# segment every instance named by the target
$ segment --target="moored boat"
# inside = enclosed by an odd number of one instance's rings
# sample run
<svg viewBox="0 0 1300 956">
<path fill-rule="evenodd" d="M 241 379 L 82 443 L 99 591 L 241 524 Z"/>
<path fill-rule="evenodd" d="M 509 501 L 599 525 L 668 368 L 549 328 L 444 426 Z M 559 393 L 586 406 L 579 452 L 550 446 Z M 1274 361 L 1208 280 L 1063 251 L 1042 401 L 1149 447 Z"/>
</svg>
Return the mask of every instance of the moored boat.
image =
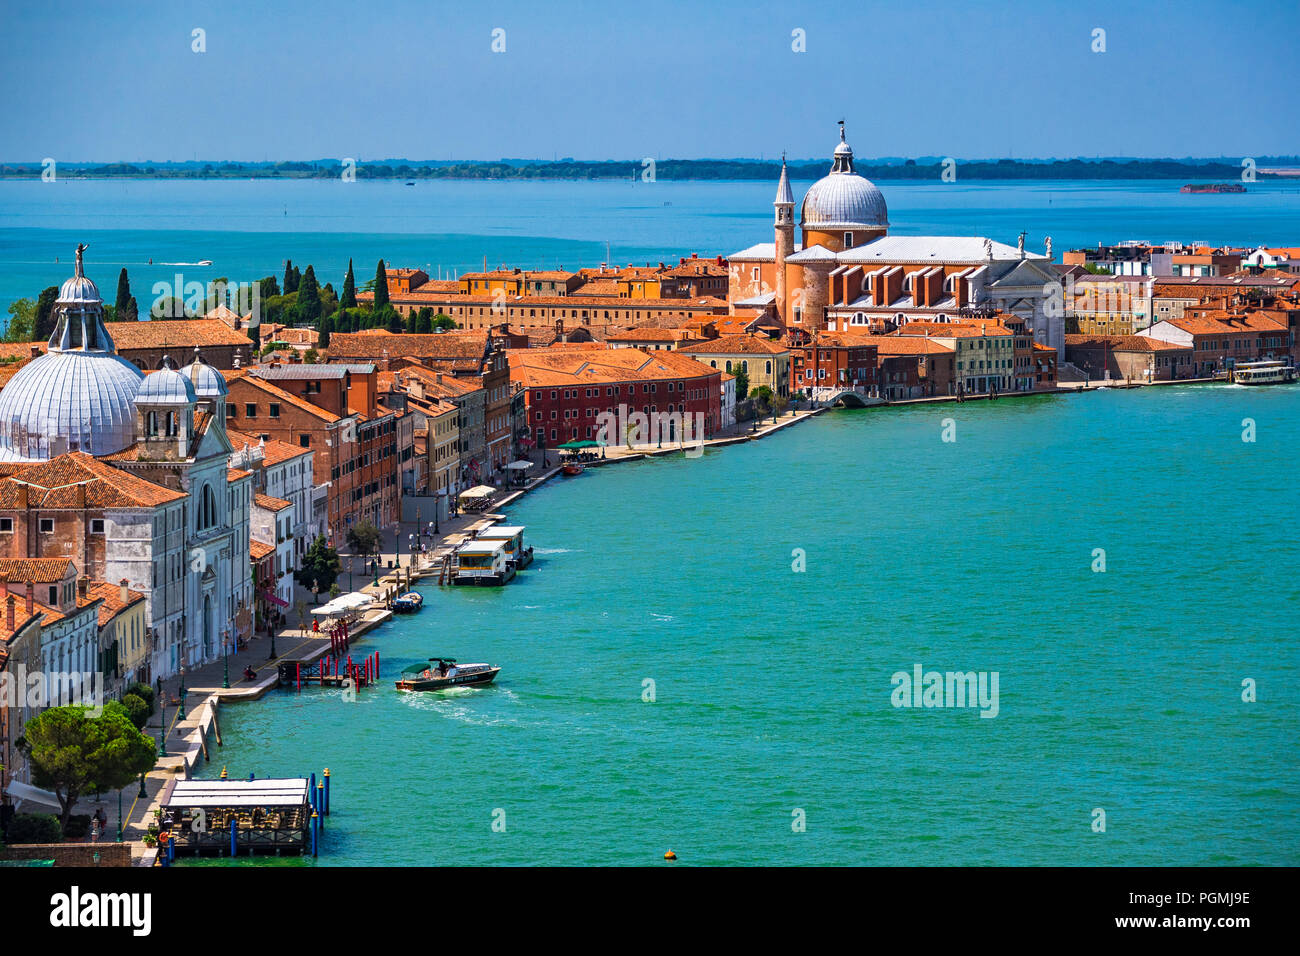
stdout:
<svg viewBox="0 0 1300 956">
<path fill-rule="evenodd" d="M 1239 183 L 1202 183 L 1200 184 L 1187 184 L 1181 188 L 1180 192 L 1185 193 L 1243 193 L 1247 191 L 1245 186 Z"/>
<path fill-rule="evenodd" d="M 567 461 L 562 464 L 562 473 L 566 476 L 575 476 L 581 474 L 584 470 L 584 464 L 577 461 Z"/>
<path fill-rule="evenodd" d="M 493 682 L 502 668 L 484 663 L 458 664 L 455 659 L 447 657 L 432 657 L 428 663 L 411 665 L 402 670 L 401 676 L 395 683 L 396 689 L 408 691 L 430 691 L 462 686 L 486 685 Z"/>
<path fill-rule="evenodd" d="M 1227 380 L 1233 384 L 1250 385 L 1282 384 L 1296 381 L 1296 368 L 1281 360 L 1260 360 L 1249 362 L 1240 362 L 1227 372 Z"/>
<path fill-rule="evenodd" d="M 524 545 L 523 538 L 524 526 L 493 525 L 483 529 L 478 536 L 479 541 L 502 541 L 506 546 L 507 562 L 510 566 L 521 569 L 528 566 L 533 560 L 533 547 Z"/>
<path fill-rule="evenodd" d="M 423 602 L 423 597 L 417 592 L 411 591 L 399 596 L 392 601 L 392 610 L 396 613 L 413 613 L 421 610 Z"/>
<path fill-rule="evenodd" d="M 505 541 L 481 540 L 468 542 L 457 549 L 455 556 L 455 566 L 452 572 L 452 580 L 455 585 L 499 586 L 508 583 L 515 575 L 516 569 L 508 560 Z"/>
</svg>

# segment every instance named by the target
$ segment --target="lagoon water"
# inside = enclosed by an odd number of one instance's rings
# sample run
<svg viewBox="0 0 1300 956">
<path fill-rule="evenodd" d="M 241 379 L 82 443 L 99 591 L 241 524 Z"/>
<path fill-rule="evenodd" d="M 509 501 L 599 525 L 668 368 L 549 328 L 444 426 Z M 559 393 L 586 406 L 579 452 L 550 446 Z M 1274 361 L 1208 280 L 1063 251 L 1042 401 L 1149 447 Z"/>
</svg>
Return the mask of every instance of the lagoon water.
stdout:
<svg viewBox="0 0 1300 956">
<path fill-rule="evenodd" d="M 424 268 L 434 277 L 503 264 L 529 268 L 671 261 L 684 254 L 724 255 L 771 238 L 773 182 L 480 182 L 425 181 L 409 187 L 400 182 L 139 180 L 0 181 L 0 323 L 8 303 L 66 279 L 76 242 L 89 242 L 88 271 L 111 301 L 119 269 L 127 267 L 138 302 L 152 301 L 155 282 L 204 282 L 223 276 L 234 284 L 283 273 L 284 259 L 315 266 L 318 278 L 340 290 L 349 256 L 361 282 L 373 276 L 376 260 Z M 959 182 L 882 181 L 894 234 L 987 235 L 1012 245 L 1025 229 L 1030 250 L 1042 252 L 1045 237 L 1053 236 L 1055 251 L 1129 239 L 1205 241 L 1211 244 L 1295 244 L 1300 212 L 1300 183 L 1252 183 L 1247 194 L 1182 195 L 1177 182 Z M 798 197 L 810 184 L 795 182 Z"/>
<path fill-rule="evenodd" d="M 318 864 L 653 864 L 671 846 L 684 864 L 1037 864 L 1220 865 L 1300 863 L 1296 614 L 1300 599 L 1294 468 L 1300 388 L 1178 387 L 830 413 L 752 445 L 604 468 L 546 486 L 511 510 L 539 554 L 517 582 L 499 591 L 423 587 L 425 610 L 375 631 L 358 653 L 380 650 L 386 680 L 350 703 L 335 691 L 282 692 L 222 711 L 225 744 L 205 773 L 285 775 L 332 769 L 333 807 Z M 923 669 L 998 673 L 998 711 L 893 707 L 892 676 Z M 389 681 L 402 667 L 439 653 L 504 665 L 493 688 L 401 695 Z M 1256 442 L 1242 441 L 1243 418 L 1255 420 Z M 1242 702 L 1244 680 L 1256 682 L 1258 701 Z M 1106 832 L 1092 831 L 1096 808 L 1106 811 Z M 940 439 L 950 417 L 957 441 Z M 807 570 L 791 570 L 802 548 Z"/>
<path fill-rule="evenodd" d="M 425 588 L 426 610 L 388 625 L 360 646 L 380 650 L 386 675 L 435 653 L 504 665 L 495 687 L 448 694 L 399 695 L 388 680 L 349 704 L 335 691 L 282 692 L 222 711 L 225 747 L 214 755 L 237 777 L 333 772 L 334 799 L 319 864 L 654 864 L 670 846 L 685 864 L 1300 864 L 1296 624 L 1300 567 L 1293 457 L 1300 442 L 1299 388 L 1178 387 L 831 413 L 753 445 L 600 469 L 540 489 L 511 510 L 538 550 L 537 563 L 502 591 Z M 110 300 L 123 265 L 143 306 L 155 280 L 247 280 L 281 272 L 286 256 L 339 287 L 349 256 L 364 282 L 380 257 L 439 275 L 488 265 L 577 266 L 725 253 L 771 238 L 771 183 L 449 183 L 0 181 L 0 306 L 67 278 L 74 244 L 88 241 L 87 269 Z M 1036 251 L 1050 234 L 1056 250 L 1130 238 L 1295 244 L 1300 188 L 1257 184 L 1245 195 L 1179 195 L 1176 183 L 884 183 L 895 234 L 987 234 L 1012 244 L 1022 228 Z M 924 670 L 998 672 L 998 712 L 892 707 L 892 674 Z M 957 442 L 941 442 L 944 418 L 955 420 Z M 1243 419 L 1256 422 L 1257 441 L 1242 442 Z M 1246 679 L 1257 684 L 1257 703 L 1241 701 Z M 1106 811 L 1106 832 L 1092 831 L 1096 808 Z"/>
</svg>

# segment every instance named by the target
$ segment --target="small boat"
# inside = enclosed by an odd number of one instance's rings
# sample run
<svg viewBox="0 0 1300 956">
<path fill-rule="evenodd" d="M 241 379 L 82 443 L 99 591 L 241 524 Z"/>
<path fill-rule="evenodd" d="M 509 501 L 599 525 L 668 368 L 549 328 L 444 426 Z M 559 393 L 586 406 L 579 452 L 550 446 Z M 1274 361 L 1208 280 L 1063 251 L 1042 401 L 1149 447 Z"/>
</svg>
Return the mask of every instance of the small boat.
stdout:
<svg viewBox="0 0 1300 956">
<path fill-rule="evenodd" d="M 414 181 L 408 181 L 404 184 L 407 186 L 412 186 L 416 185 Z"/>
<path fill-rule="evenodd" d="M 392 601 L 392 610 L 396 613 L 413 613 L 421 610 L 423 602 L 423 597 L 417 592 L 411 591 L 399 596 Z"/>
<path fill-rule="evenodd" d="M 205 259 L 199 261 L 196 265 L 203 266 L 210 266 L 213 264 L 212 260 Z"/>
<path fill-rule="evenodd" d="M 1228 371 L 1226 377 L 1229 382 L 1240 385 L 1262 385 L 1287 383 L 1296 381 L 1296 368 L 1281 360 L 1260 360 L 1256 361 L 1238 363 Z"/>
<path fill-rule="evenodd" d="M 562 464 L 562 474 L 566 476 L 574 476 L 582 474 L 585 466 L 582 462 L 574 461 L 567 461 Z"/>
<path fill-rule="evenodd" d="M 493 682 L 502 668 L 484 663 L 458 664 L 453 658 L 443 657 L 429 658 L 429 663 L 412 665 L 404 669 L 395 684 L 397 690 L 414 691 L 431 691 L 460 686 L 486 685 Z"/>
</svg>

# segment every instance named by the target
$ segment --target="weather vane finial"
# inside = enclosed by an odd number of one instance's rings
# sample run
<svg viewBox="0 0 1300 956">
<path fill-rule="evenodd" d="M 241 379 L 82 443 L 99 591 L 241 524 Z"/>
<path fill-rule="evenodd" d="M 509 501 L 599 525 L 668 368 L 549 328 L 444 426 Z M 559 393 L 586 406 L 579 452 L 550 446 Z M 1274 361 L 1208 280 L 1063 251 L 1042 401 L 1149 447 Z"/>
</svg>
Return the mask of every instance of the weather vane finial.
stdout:
<svg viewBox="0 0 1300 956">
<path fill-rule="evenodd" d="M 845 122 L 842 118 L 839 122 L 838 120 L 840 138 L 841 142 L 845 142 Z"/>
<path fill-rule="evenodd" d="M 83 257 L 84 251 L 88 248 L 88 244 L 80 243 L 76 246 L 75 263 L 75 275 L 78 277 L 84 277 L 84 268 Z"/>
</svg>

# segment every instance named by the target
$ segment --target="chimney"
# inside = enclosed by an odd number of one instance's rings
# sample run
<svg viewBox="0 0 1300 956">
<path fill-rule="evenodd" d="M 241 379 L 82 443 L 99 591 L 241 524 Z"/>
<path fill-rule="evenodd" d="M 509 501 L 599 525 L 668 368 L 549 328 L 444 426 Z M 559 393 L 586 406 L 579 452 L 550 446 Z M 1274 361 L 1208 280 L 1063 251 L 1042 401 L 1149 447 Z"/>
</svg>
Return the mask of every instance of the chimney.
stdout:
<svg viewBox="0 0 1300 956">
<path fill-rule="evenodd" d="M 25 597 L 26 601 L 25 607 L 27 615 L 34 614 L 34 583 L 29 579 L 26 583 Z"/>
<path fill-rule="evenodd" d="M 30 347 L 30 352 L 32 358 L 38 357 L 41 353 L 39 346 L 33 342 Z"/>
<path fill-rule="evenodd" d="M 128 579 L 121 579 L 120 584 L 120 599 L 123 605 L 127 604 L 129 600 L 129 596 Z"/>
<path fill-rule="evenodd" d="M 6 603 L 6 628 L 11 634 L 15 627 L 15 613 L 16 599 L 11 593 L 7 598 Z"/>
<path fill-rule="evenodd" d="M 88 588 L 89 578 L 86 576 L 82 576 L 78 578 L 78 590 L 79 596 L 83 599 L 88 596 Z"/>
</svg>

